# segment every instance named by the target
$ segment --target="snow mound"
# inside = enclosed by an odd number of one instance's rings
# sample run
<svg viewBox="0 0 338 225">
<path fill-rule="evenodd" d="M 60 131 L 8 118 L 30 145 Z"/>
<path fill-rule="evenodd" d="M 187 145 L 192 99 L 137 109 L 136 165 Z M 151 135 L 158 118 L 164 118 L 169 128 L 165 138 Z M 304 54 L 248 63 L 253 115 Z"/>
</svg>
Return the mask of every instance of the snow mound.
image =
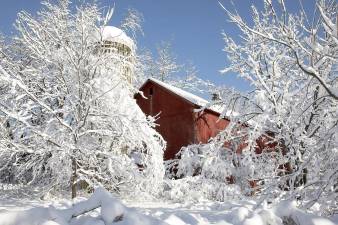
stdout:
<svg viewBox="0 0 338 225">
<path fill-rule="evenodd" d="M 103 188 L 98 188 L 89 199 L 75 204 L 71 208 L 65 209 L 57 209 L 52 206 L 48 207 L 37 207 L 23 211 L 4 211 L 0 212 L 0 225 L 108 225 L 117 223 L 120 225 L 132 225 L 136 224 L 141 225 L 163 225 L 167 224 L 154 218 L 138 213 L 135 209 L 130 209 L 123 205 L 119 200 L 115 198 L 107 191 Z M 95 215 L 95 209 L 100 207 L 101 209 L 99 215 Z"/>
<path fill-rule="evenodd" d="M 210 224 L 227 225 L 330 225 L 336 225 L 338 217 L 329 219 L 305 212 L 297 208 L 296 202 L 292 201 L 285 201 L 275 204 L 268 204 L 265 202 L 259 206 L 254 200 L 241 200 L 222 202 L 212 202 L 208 201 L 197 203 L 182 204 L 158 201 L 156 202 L 137 202 L 135 201 L 127 202 L 128 207 L 123 204 L 103 188 L 98 188 L 90 198 L 79 202 L 56 207 L 52 206 L 46 207 L 34 207 L 28 210 L 14 211 L 0 210 L 0 225 L 115 225 L 206 225 Z M 4 202 L 0 202 L 0 208 L 2 208 Z"/>
<path fill-rule="evenodd" d="M 297 208 L 294 202 L 287 201 L 275 204 L 263 204 L 258 206 L 256 201 L 251 200 L 235 200 L 237 201 L 217 202 L 203 202 L 190 204 L 164 203 L 130 203 L 140 211 L 149 214 L 162 221 L 164 221 L 170 225 L 206 225 L 210 224 L 227 225 L 332 225 L 336 224 L 335 219 L 331 220 L 327 218 L 321 217 L 308 213 Z"/>
</svg>

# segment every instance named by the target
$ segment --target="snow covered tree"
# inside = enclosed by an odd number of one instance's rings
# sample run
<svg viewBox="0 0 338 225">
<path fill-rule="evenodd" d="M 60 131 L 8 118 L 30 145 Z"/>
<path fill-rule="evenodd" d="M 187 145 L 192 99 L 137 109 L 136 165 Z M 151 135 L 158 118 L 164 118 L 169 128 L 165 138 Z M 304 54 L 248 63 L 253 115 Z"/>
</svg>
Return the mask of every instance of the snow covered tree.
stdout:
<svg viewBox="0 0 338 225">
<path fill-rule="evenodd" d="M 199 77 L 198 71 L 195 65 L 191 62 L 186 63 L 188 64 L 183 65 L 181 71 L 182 75 L 173 79 L 169 80 L 170 84 L 182 89 L 192 92 L 202 94 L 211 94 L 215 91 L 216 85 L 210 81 L 209 80 L 205 80 Z"/>
<path fill-rule="evenodd" d="M 143 83 L 148 77 L 152 77 L 161 81 L 165 82 L 174 86 L 191 92 L 203 94 L 212 92 L 216 86 L 212 82 L 203 79 L 198 76 L 198 72 L 194 64 L 188 61 L 188 63 L 184 64 L 179 64 L 172 50 L 172 46 L 170 42 L 162 41 L 157 47 L 157 53 L 155 57 L 152 54 L 148 49 L 143 50 L 139 57 L 140 64 L 144 66 L 140 68 L 143 78 L 139 80 L 139 83 Z"/>
<path fill-rule="evenodd" d="M 127 11 L 127 13 L 121 24 L 121 28 L 128 32 L 130 32 L 134 39 L 135 41 L 137 32 L 139 32 L 142 34 L 143 34 L 142 23 L 144 19 L 143 20 L 143 16 L 141 13 L 134 9 L 129 8 Z"/>
<path fill-rule="evenodd" d="M 71 185 L 72 197 L 76 196 L 77 187 L 84 186 L 90 189 L 99 185 L 123 194 L 135 194 L 136 190 L 155 194 L 160 190 L 163 174 L 163 156 L 164 142 L 161 137 L 153 128 L 153 119 L 145 117 L 133 98 L 134 89 L 125 76 L 125 67 L 130 65 L 133 52 L 125 55 L 104 51 L 104 29 L 112 15 L 112 9 L 106 16 L 102 16 L 96 4 L 82 4 L 73 11 L 68 0 L 60 0 L 56 5 L 46 1 L 42 2 L 43 6 L 35 18 L 24 11 L 19 13 L 16 23 L 18 34 L 12 41 L 12 45 L 1 53 L 7 60 L 0 63 L 0 81 L 2 96 L 0 100 L 0 120 L 2 127 L 0 141 L 2 148 L 0 154 L 0 169 L 2 176 L 4 171 L 12 173 L 14 182 L 43 187 L 45 191 L 54 190 L 59 191 L 68 190 Z M 3 182 L 5 177 L 1 176 Z"/>
<path fill-rule="evenodd" d="M 154 75 L 152 76 L 156 76 L 160 79 L 158 80 L 164 81 L 168 80 L 172 76 L 180 70 L 181 65 L 178 64 L 175 56 L 173 55 L 172 50 L 171 43 L 169 42 L 161 42 L 157 47 L 157 51 L 158 57 L 155 63 L 157 70 L 156 70 Z"/>
<path fill-rule="evenodd" d="M 303 9 L 297 14 L 290 13 L 286 8 L 284 1 L 275 1 L 265 0 L 263 9 L 259 11 L 256 7 L 252 6 L 252 19 L 253 25 L 246 21 L 236 12 L 232 12 L 226 9 L 230 22 L 234 23 L 241 31 L 241 39 L 238 43 L 224 33 L 225 46 L 224 50 L 227 55 L 229 64 L 223 72 L 232 71 L 250 82 L 254 89 L 249 94 L 230 93 L 226 90 L 222 92 L 220 101 L 224 100 L 226 107 L 223 114 L 229 114 L 232 125 L 219 135 L 218 140 L 224 143 L 236 139 L 242 139 L 244 144 L 240 161 L 247 167 L 252 168 L 252 173 L 241 177 L 247 180 L 258 180 L 265 183 L 260 186 L 260 191 L 270 197 L 276 193 L 284 197 L 300 199 L 304 207 L 309 208 L 316 202 L 320 203 L 324 211 L 329 212 L 337 209 L 338 191 L 338 135 L 338 90 L 337 69 L 338 47 L 337 18 L 337 3 L 333 1 L 317 1 L 316 8 L 313 15 L 307 14 Z M 234 146 L 231 150 L 236 152 L 238 147 Z"/>
<path fill-rule="evenodd" d="M 319 203 L 321 213 L 331 213 L 337 210 L 338 194 L 338 105 L 337 50 L 338 46 L 337 19 L 337 3 L 333 1 L 317 1 L 315 15 L 308 15 L 302 9 L 298 15 L 288 12 L 283 1 L 264 0 L 264 8 L 260 11 L 253 5 L 252 24 L 246 21 L 236 12 L 225 9 L 230 19 L 241 31 L 240 40 L 236 41 L 224 33 L 225 49 L 228 59 L 228 65 L 223 72 L 232 71 L 250 82 L 254 89 L 245 94 L 229 89 L 219 90 L 219 98 L 207 107 L 218 104 L 224 106 L 221 118 L 226 117 L 230 120 L 230 124 L 206 145 L 192 146 L 181 153 L 181 160 L 178 165 L 178 172 L 186 176 L 193 175 L 197 168 L 199 177 L 198 182 L 210 183 L 210 176 L 214 182 L 224 180 L 229 175 L 245 194 L 256 193 L 264 199 L 298 199 L 303 208 L 311 208 L 315 203 Z M 214 185 L 208 192 L 222 190 L 222 186 Z M 194 189 L 196 182 L 187 187 Z"/>
</svg>

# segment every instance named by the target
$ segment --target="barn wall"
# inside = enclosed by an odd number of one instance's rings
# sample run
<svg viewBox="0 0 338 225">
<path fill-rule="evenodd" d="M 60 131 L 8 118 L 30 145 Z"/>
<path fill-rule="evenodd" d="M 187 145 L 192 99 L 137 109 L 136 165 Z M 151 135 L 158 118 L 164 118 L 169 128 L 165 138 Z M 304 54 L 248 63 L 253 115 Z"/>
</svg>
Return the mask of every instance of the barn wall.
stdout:
<svg viewBox="0 0 338 225">
<path fill-rule="evenodd" d="M 175 154 L 180 150 L 182 146 L 186 146 L 195 142 L 194 128 L 193 123 L 193 109 L 191 104 L 160 86 L 149 81 L 141 90 L 148 99 L 143 99 L 140 95 L 136 96 L 137 103 L 145 114 L 154 116 L 160 113 L 159 118 L 156 122 L 159 126 L 156 129 L 163 137 L 167 142 L 167 148 L 164 154 L 164 159 L 166 160 L 174 158 Z M 153 94 L 150 96 L 151 88 Z"/>
<path fill-rule="evenodd" d="M 195 123 L 195 127 L 197 139 L 197 143 L 207 143 L 209 139 L 216 136 L 220 131 L 225 129 L 229 122 L 228 120 L 224 119 L 219 120 L 219 115 L 215 113 L 207 111 L 203 111 L 205 112 L 198 112 L 194 113 Z"/>
</svg>

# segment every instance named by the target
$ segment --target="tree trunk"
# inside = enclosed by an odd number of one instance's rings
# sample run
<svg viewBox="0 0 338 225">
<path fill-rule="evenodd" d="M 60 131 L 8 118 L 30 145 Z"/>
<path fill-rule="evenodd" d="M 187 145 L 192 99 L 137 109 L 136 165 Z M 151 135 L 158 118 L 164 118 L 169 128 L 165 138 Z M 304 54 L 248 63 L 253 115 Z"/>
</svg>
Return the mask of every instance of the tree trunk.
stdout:
<svg viewBox="0 0 338 225">
<path fill-rule="evenodd" d="M 71 188 L 72 194 L 71 192 L 72 199 L 76 197 L 77 195 L 77 187 L 76 183 L 77 177 L 77 163 L 75 158 L 72 158 L 72 171 L 71 184 Z"/>
</svg>

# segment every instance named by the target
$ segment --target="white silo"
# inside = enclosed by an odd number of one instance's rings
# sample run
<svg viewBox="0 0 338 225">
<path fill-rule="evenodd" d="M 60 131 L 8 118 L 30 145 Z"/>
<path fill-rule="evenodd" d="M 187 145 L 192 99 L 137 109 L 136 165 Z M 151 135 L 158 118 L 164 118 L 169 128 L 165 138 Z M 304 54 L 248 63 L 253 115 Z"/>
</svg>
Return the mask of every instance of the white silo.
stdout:
<svg viewBox="0 0 338 225">
<path fill-rule="evenodd" d="M 133 79 L 134 68 L 135 56 L 136 46 L 133 40 L 129 37 L 128 37 L 124 31 L 116 27 L 112 26 L 106 26 L 101 28 L 100 32 L 101 40 L 101 46 L 100 51 L 107 54 L 114 54 L 119 57 L 122 63 L 121 70 L 122 73 L 129 82 L 132 83 Z"/>
</svg>

